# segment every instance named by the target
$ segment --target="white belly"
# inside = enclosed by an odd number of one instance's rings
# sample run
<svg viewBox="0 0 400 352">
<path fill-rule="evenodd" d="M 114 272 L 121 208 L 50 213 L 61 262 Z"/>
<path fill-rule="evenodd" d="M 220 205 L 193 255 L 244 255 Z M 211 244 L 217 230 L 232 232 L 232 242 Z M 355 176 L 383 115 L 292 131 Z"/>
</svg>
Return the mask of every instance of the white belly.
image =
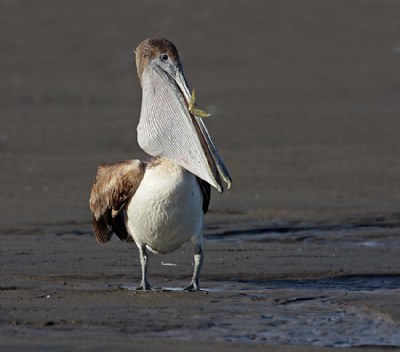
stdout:
<svg viewBox="0 0 400 352">
<path fill-rule="evenodd" d="M 138 246 L 145 245 L 152 250 L 158 253 L 167 253 L 176 249 L 186 242 L 190 240 L 196 243 L 201 243 L 202 239 L 204 219 L 202 208 L 202 195 L 196 177 L 180 167 L 165 160 L 156 166 L 147 169 L 138 189 L 128 204 L 126 212 L 127 217 L 126 221 L 128 231 Z"/>
</svg>

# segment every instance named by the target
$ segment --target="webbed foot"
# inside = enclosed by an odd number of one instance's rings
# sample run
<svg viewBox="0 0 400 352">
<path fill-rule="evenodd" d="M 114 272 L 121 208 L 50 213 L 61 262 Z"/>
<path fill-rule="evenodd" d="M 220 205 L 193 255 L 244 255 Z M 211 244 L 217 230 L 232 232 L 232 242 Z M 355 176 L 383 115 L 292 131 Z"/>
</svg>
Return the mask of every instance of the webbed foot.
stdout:
<svg viewBox="0 0 400 352">
<path fill-rule="evenodd" d="M 191 282 L 188 286 L 183 289 L 184 291 L 193 292 L 200 291 L 200 286 L 197 284 L 193 282 Z"/>
<path fill-rule="evenodd" d="M 155 288 L 148 283 L 144 284 L 142 284 L 134 290 L 139 291 L 151 291 L 153 292 L 161 290 L 157 288 Z"/>
</svg>

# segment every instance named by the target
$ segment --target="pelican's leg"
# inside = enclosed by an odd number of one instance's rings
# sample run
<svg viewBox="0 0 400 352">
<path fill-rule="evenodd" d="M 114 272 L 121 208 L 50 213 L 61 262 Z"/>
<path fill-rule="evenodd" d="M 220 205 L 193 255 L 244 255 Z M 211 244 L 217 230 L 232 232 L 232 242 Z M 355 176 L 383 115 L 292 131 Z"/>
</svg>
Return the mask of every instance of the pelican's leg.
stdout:
<svg viewBox="0 0 400 352">
<path fill-rule="evenodd" d="M 141 285 L 135 290 L 144 290 L 142 291 L 154 290 L 150 284 L 147 278 L 148 260 L 148 254 L 145 245 L 140 245 L 142 246 L 138 246 L 139 248 L 141 266 L 142 274 Z"/>
<path fill-rule="evenodd" d="M 194 264 L 194 269 L 193 276 L 191 282 L 184 290 L 191 291 L 199 291 L 200 289 L 199 279 L 202 265 L 203 263 L 203 253 L 202 244 L 197 244 L 195 245 Z"/>
</svg>

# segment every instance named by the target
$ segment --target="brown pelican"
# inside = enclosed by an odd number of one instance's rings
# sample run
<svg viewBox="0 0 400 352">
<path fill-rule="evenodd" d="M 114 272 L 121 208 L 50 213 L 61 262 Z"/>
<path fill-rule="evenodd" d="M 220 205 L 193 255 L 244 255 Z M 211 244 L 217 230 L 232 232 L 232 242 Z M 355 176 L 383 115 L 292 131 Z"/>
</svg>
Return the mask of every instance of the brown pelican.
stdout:
<svg viewBox="0 0 400 352">
<path fill-rule="evenodd" d="M 176 47 L 170 41 L 160 38 L 152 38 L 142 42 L 136 49 L 136 63 L 138 76 L 142 87 L 142 103 L 139 123 L 137 129 L 139 146 L 152 157 L 149 161 L 130 160 L 99 166 L 95 182 L 91 191 L 90 202 L 96 239 L 101 243 L 108 242 L 114 233 L 122 240 L 135 242 L 139 250 L 142 270 L 141 290 L 153 290 L 147 278 L 148 250 L 160 254 L 172 252 L 190 239 L 194 245 L 194 271 L 192 279 L 186 290 L 199 290 L 199 277 L 203 259 L 202 241 L 204 222 L 204 213 L 207 211 L 210 199 L 210 185 L 222 193 L 224 180 L 230 189 L 231 178 L 218 153 L 202 120 L 206 113 L 195 106 L 194 91 L 190 93 Z"/>
</svg>

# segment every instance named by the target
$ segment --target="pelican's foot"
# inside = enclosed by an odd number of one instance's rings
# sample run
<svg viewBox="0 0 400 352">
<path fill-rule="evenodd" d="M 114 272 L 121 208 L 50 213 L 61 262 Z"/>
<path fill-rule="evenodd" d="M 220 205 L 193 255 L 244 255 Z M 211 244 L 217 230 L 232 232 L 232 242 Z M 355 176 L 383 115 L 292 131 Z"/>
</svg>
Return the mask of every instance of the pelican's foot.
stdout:
<svg viewBox="0 0 400 352">
<path fill-rule="evenodd" d="M 147 284 L 142 285 L 136 288 L 136 291 L 153 291 L 151 292 L 159 291 L 160 289 L 152 287 L 149 283 L 145 283 Z"/>
<path fill-rule="evenodd" d="M 185 291 L 193 292 L 200 291 L 200 286 L 197 284 L 193 282 L 191 282 L 188 286 L 183 289 Z"/>
</svg>

